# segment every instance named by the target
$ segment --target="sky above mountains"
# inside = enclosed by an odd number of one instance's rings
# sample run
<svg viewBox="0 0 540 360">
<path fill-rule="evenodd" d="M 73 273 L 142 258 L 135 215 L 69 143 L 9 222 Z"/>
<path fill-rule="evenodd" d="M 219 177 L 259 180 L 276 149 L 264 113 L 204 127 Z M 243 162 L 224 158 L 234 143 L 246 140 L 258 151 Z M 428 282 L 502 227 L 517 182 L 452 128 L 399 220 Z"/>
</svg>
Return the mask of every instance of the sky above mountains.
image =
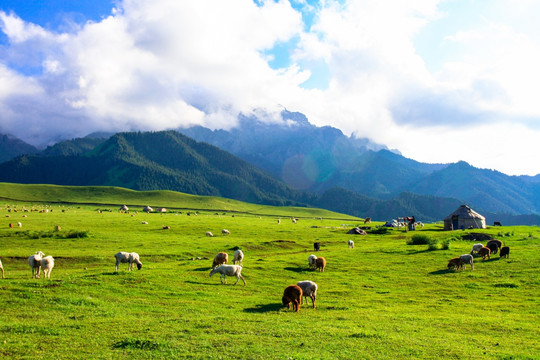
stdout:
<svg viewBox="0 0 540 360">
<path fill-rule="evenodd" d="M 303 112 L 314 125 L 329 125 L 399 150 L 405 156 L 419 161 L 444 163 L 464 160 L 477 167 L 495 169 L 508 174 L 539 174 L 540 165 L 535 156 L 540 153 L 540 69 L 540 28 L 537 24 L 540 2 L 531 0 L 466 1 L 462 0 L 322 0 L 259 1 L 247 0 L 87 0 L 71 1 L 49 0 L 0 0 L 0 133 L 9 133 L 36 145 L 98 131 L 159 130 L 198 124 L 212 128 L 233 128 L 240 114 L 254 114 L 270 122 L 280 121 L 281 109 Z"/>
</svg>

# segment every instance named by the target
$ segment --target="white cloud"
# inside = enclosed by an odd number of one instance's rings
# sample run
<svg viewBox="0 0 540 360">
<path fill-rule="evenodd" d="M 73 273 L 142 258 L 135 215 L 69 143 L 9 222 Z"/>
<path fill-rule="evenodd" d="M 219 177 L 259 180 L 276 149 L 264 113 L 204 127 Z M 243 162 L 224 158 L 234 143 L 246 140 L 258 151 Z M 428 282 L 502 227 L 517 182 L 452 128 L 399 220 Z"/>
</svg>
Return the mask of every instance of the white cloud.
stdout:
<svg viewBox="0 0 540 360">
<path fill-rule="evenodd" d="M 323 1 L 314 5 L 303 0 L 286 1 L 218 0 L 195 1 L 145 0 L 124 0 L 102 21 L 80 24 L 68 33 L 56 33 L 0 11 L 0 28 L 10 41 L 0 47 L 0 131 L 12 133 L 28 141 L 43 142 L 62 136 L 70 138 L 98 130 L 155 130 L 197 124 L 222 128 L 234 127 L 239 113 L 251 114 L 266 110 L 270 122 L 283 105 L 290 110 L 303 112 L 313 124 L 335 126 L 347 133 L 353 132 L 400 150 L 406 155 L 422 161 L 441 162 L 464 160 L 481 167 L 495 167 L 523 173 L 540 172 L 520 152 L 539 153 L 533 140 L 540 123 L 540 104 L 536 99 L 540 85 L 540 36 L 535 15 L 540 8 L 537 2 L 498 0 L 480 5 L 476 2 L 431 0 L 369 0 Z M 278 44 L 297 44 L 291 51 L 291 66 L 274 70 L 269 64 L 268 51 Z M 436 65 L 420 54 L 415 40 L 427 31 L 441 56 Z M 323 64 L 328 77 L 328 86 L 320 89 L 306 89 L 301 86 L 311 77 L 318 79 L 313 64 Z M 471 21 L 460 23 L 453 17 L 467 11 Z M 459 6 L 459 12 L 445 11 L 452 6 Z M 303 23 L 302 14 L 292 6 L 306 10 Z"/>
</svg>

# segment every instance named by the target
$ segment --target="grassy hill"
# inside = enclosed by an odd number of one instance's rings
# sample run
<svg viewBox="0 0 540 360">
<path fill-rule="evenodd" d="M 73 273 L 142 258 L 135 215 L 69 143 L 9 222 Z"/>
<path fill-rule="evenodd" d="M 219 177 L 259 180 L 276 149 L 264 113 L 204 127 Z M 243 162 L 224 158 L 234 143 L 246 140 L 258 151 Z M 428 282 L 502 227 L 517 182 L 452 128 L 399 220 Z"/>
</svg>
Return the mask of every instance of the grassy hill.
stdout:
<svg viewBox="0 0 540 360">
<path fill-rule="evenodd" d="M 287 217 L 320 217 L 338 219 L 358 220 L 357 217 L 321 209 L 300 207 L 281 207 L 252 204 L 230 199 L 218 197 L 192 195 L 178 192 L 162 190 L 150 191 L 138 191 L 117 187 L 95 186 L 70 186 L 0 183 L 0 199 L 4 201 L 69 204 L 81 204 L 94 205 L 98 207 L 114 207 L 114 211 L 124 204 L 136 211 L 141 211 L 144 206 L 161 207 L 172 209 L 215 211 L 237 213 L 273 215 Z"/>
<path fill-rule="evenodd" d="M 433 359 L 437 358 L 510 359 L 537 359 L 540 354 L 538 319 L 540 309 L 539 278 L 540 230 L 536 227 L 501 227 L 480 231 L 498 238 L 511 248 L 510 259 L 500 259 L 497 255 L 486 261 L 475 258 L 475 270 L 449 271 L 446 267 L 449 258 L 468 252 L 475 241 L 461 239 L 468 231 L 443 232 L 440 225 L 429 225 L 415 232 L 389 230 L 386 234 L 346 235 L 347 230 L 357 221 L 320 217 L 316 210 L 282 208 L 284 215 L 292 210 L 306 216 L 296 224 L 289 221 L 276 222 L 276 208 L 264 207 L 272 215 L 232 214 L 206 210 L 218 207 L 220 199 L 195 197 L 167 192 L 140 192 L 106 187 L 89 188 L 0 184 L 0 193 L 5 199 L 0 200 L 0 255 L 7 279 L 0 279 L 2 302 L 0 322 L 0 357 L 44 359 L 57 358 L 84 359 L 92 358 L 273 359 Z M 221 250 L 231 254 L 238 247 L 245 252 L 242 272 L 248 285 L 221 284 L 218 276 L 208 277 L 213 256 Z M 297 314 L 282 306 L 281 297 L 286 286 L 308 278 L 319 285 L 316 308 L 304 304 Z M 201 205 L 198 217 L 176 212 L 163 214 L 96 212 L 102 204 L 155 204 L 176 207 Z M 51 279 L 32 279 L 26 257 L 40 250 L 56 259 Z M 113 255 L 120 250 L 140 253 L 143 270 L 128 272 L 126 263 L 116 272 Z M 323 244 L 318 256 L 326 257 L 328 266 L 324 272 L 311 271 L 306 264 L 315 240 Z M 429 250 L 428 245 L 406 245 L 415 234 L 449 245 Z M 226 201 L 231 208 L 260 213 L 261 206 Z M 347 249 L 347 239 L 355 240 L 356 249 Z M 22 222 L 22 227 L 9 228 L 8 223 Z M 219 235 L 211 238 L 204 236 L 207 230 Z M 221 235 L 221 229 L 228 229 L 231 235 Z M 75 203 L 54 203 L 63 199 Z"/>
</svg>

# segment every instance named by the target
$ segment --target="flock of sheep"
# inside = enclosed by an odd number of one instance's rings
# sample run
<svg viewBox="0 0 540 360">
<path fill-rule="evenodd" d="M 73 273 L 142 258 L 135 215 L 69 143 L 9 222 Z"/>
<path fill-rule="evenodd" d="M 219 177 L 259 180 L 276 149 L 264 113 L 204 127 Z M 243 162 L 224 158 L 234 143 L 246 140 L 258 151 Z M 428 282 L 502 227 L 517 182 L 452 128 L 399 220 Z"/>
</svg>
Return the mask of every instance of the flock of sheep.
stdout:
<svg viewBox="0 0 540 360">
<path fill-rule="evenodd" d="M 500 251 L 500 257 L 509 258 L 510 248 L 507 246 L 502 246 L 502 241 L 493 239 L 494 240 L 489 240 L 485 246 L 481 243 L 474 244 L 470 253 L 471 254 L 464 254 L 458 257 L 450 259 L 448 265 L 447 264 L 448 269 L 464 269 L 465 265 L 468 264 L 471 266 L 471 270 L 474 270 L 474 263 L 473 261 L 474 255 L 481 256 L 484 261 L 486 258 L 490 259 L 491 254 L 495 254 Z"/>
<path fill-rule="evenodd" d="M 447 269 L 463 269 L 467 263 L 474 269 L 473 255 L 481 256 L 483 260 L 500 251 L 500 257 L 508 257 L 510 250 L 508 246 L 504 246 L 500 240 L 489 240 L 485 246 L 480 243 L 473 245 L 471 252 L 449 260 Z M 285 288 L 282 298 L 282 304 L 290 309 L 292 305 L 294 311 L 298 311 L 303 303 L 309 304 L 307 298 L 311 298 L 313 308 L 315 308 L 318 286 L 315 282 L 309 280 L 300 281 L 295 285 L 290 285 Z M 214 258 L 209 276 L 219 273 L 221 284 L 227 284 L 226 276 L 233 276 L 237 278 L 235 285 L 241 280 L 247 285 L 242 273 L 244 254 L 239 248 L 233 255 L 233 264 L 228 264 L 229 258 L 227 252 L 220 252 Z M 39 278 L 42 269 L 45 278 L 50 278 L 55 259 L 51 256 L 44 256 L 44 252 L 38 251 L 29 257 L 28 262 L 32 271 L 32 278 Z M 143 265 L 137 252 L 120 252 L 115 254 L 117 272 L 121 263 L 128 263 L 128 271 L 133 270 L 134 263 L 140 271 Z M 324 271 L 326 264 L 326 259 L 312 254 L 308 256 L 308 265 L 310 269 Z M 348 240 L 348 248 L 354 248 L 354 240 Z M 0 259 L 0 269 L 2 273 L 2 278 L 5 278 L 3 266 Z M 314 243 L 314 250 L 319 251 L 320 243 Z M 223 229 L 221 234 L 226 235 L 230 234 L 229 230 Z M 206 236 L 213 236 L 212 232 L 207 232 Z M 293 223 L 296 223 L 297 219 L 292 218 Z M 23 226 L 18 222 L 19 227 Z"/>
</svg>

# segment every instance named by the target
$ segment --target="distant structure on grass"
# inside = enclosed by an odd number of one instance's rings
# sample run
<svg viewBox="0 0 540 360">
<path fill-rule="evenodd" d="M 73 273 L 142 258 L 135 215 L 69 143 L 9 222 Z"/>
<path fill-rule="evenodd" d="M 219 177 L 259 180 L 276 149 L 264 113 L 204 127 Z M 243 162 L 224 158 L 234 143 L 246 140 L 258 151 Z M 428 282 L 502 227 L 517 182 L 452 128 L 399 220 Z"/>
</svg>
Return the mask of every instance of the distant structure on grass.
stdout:
<svg viewBox="0 0 540 360">
<path fill-rule="evenodd" d="M 476 212 L 466 205 L 462 205 L 444 219 L 444 230 L 474 229 L 486 229 L 486 224 L 485 217 Z"/>
</svg>

